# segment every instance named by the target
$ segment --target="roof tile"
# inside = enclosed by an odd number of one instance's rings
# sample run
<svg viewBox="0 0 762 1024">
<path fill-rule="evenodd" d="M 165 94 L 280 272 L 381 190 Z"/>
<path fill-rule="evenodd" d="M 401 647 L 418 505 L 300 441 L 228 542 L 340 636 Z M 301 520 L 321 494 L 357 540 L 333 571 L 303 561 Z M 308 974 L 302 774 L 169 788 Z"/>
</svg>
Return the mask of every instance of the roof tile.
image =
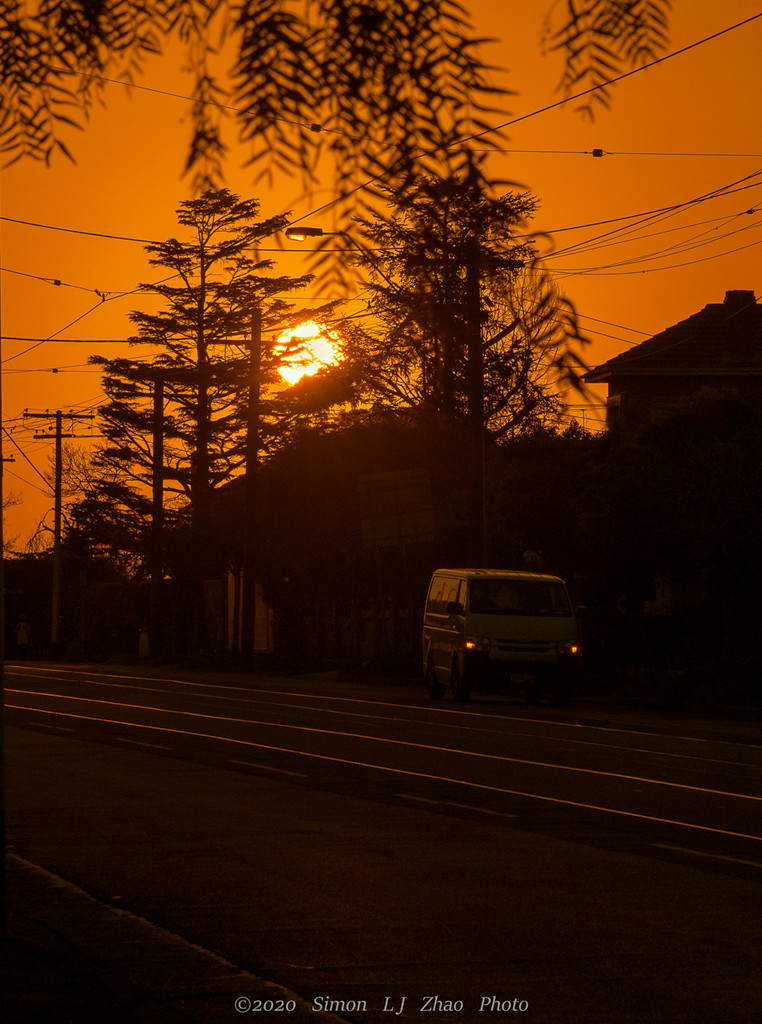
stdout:
<svg viewBox="0 0 762 1024">
<path fill-rule="evenodd" d="M 607 380 L 614 376 L 674 374 L 711 374 L 762 372 L 762 307 L 757 302 L 753 291 L 727 291 L 724 302 L 708 304 L 699 312 L 679 322 L 633 348 L 616 356 L 585 374 L 585 380 L 592 383 Z"/>
</svg>

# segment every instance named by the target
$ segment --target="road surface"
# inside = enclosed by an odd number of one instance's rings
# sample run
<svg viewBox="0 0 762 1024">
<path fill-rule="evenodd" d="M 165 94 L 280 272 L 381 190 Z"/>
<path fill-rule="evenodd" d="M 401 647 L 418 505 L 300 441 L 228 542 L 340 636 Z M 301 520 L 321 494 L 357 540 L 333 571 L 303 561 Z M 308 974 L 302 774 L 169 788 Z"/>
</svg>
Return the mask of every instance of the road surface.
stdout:
<svg viewBox="0 0 762 1024">
<path fill-rule="evenodd" d="M 358 1023 L 529 1020 L 541 1024 L 759 1022 L 762 996 L 758 967 L 762 886 L 762 741 L 755 726 L 656 718 L 588 705 L 576 708 L 532 707 L 484 693 L 467 705 L 430 702 L 422 687 L 315 679 L 173 678 L 59 666 L 7 666 L 9 840 L 16 854 L 303 997 L 309 1020 L 332 1014 Z M 246 1018 L 294 1021 L 288 1008 L 265 1015 L 249 1006 Z"/>
</svg>

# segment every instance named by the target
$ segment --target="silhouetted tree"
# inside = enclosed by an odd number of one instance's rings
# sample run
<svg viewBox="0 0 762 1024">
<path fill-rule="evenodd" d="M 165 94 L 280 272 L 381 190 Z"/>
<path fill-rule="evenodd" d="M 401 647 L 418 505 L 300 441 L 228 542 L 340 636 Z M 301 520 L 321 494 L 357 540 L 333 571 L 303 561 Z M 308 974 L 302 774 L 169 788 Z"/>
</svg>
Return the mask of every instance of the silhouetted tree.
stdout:
<svg viewBox="0 0 762 1024">
<path fill-rule="evenodd" d="M 189 241 L 173 239 L 147 247 L 151 264 L 172 272 L 163 283 L 142 286 L 165 305 L 158 313 L 133 312 L 129 317 L 139 330 L 131 343 L 151 349 L 147 358 L 91 358 L 91 362 L 103 369 L 102 385 L 108 400 L 99 409 L 100 427 L 107 440 L 98 447 L 93 463 L 100 472 L 72 513 L 76 522 L 93 540 L 115 545 L 143 559 L 148 549 L 153 471 L 154 395 L 157 384 L 163 385 L 163 473 L 169 527 L 185 524 L 194 552 L 192 563 L 198 567 L 220 549 L 211 506 L 213 492 L 242 469 L 245 458 L 245 431 L 250 369 L 249 339 L 254 312 L 259 310 L 265 334 L 294 325 L 292 307 L 277 295 L 303 286 L 311 279 L 267 276 L 273 261 L 256 259 L 256 243 L 284 226 L 284 215 L 258 222 L 259 204 L 220 190 L 180 204 L 178 222 L 190 232 Z M 274 377 L 277 361 L 272 344 L 262 345 L 260 381 L 264 385 Z M 274 410 L 266 405 L 259 413 L 263 424 Z"/>
<path fill-rule="evenodd" d="M 0 77 L 3 113 L 0 130 L 3 149 L 15 158 L 27 155 L 49 160 L 56 149 L 69 153 L 59 134 L 61 127 L 80 126 L 108 78 L 133 82 L 149 61 L 178 37 L 185 48 L 194 83 L 191 107 L 193 132 L 186 166 L 198 191 L 222 185 L 222 165 L 228 150 L 222 134 L 223 115 L 235 107 L 241 141 L 250 147 L 249 161 L 258 178 L 299 170 L 310 183 L 322 150 L 328 149 L 337 169 L 338 188 L 344 191 L 358 174 L 366 177 L 390 166 L 408 166 L 434 149 L 439 160 L 443 148 L 481 128 L 480 113 L 494 90 L 476 53 L 477 44 L 460 8 L 444 0 L 385 0 L 369 3 L 346 0 L 296 4 L 282 0 L 247 0 L 233 5 L 214 0 L 104 0 L 98 4 L 44 0 L 39 4 L 4 3 L 0 16 Z M 230 67 L 223 79 L 218 78 L 211 59 L 227 41 Z"/>
<path fill-rule="evenodd" d="M 323 3 L 247 0 L 231 5 L 218 0 L 42 0 L 34 5 L 7 0 L 0 11 L 0 144 L 11 160 L 26 156 L 49 160 L 57 150 L 69 153 L 60 135 L 61 128 L 80 127 L 109 79 L 135 82 L 147 63 L 179 38 L 194 79 L 191 102 L 193 132 L 186 165 L 197 192 L 221 185 L 228 148 L 222 133 L 223 116 L 235 107 L 241 141 L 251 146 L 249 162 L 259 176 L 298 170 L 311 183 L 322 151 L 327 149 L 336 165 L 338 193 L 348 194 L 357 182 L 393 168 L 407 172 L 438 169 L 449 159 L 462 168 L 464 141 L 486 128 L 485 113 L 496 95 L 463 8 L 446 0 L 327 0 Z M 568 0 L 566 21 L 557 29 L 550 17 L 545 37 L 567 53 L 566 86 L 593 85 L 598 101 L 606 97 L 605 79 L 658 54 L 666 45 L 670 0 Z M 212 59 L 227 42 L 232 66 L 223 80 L 216 76 Z M 495 132 L 480 137 L 480 149 L 498 142 Z"/>
<path fill-rule="evenodd" d="M 652 62 L 665 52 L 668 43 L 669 21 L 672 0 L 566 0 L 565 4 L 554 3 L 546 17 L 544 33 L 545 44 L 566 54 L 561 86 L 567 94 L 581 94 L 579 109 L 592 120 L 596 105 L 610 106 L 610 81 L 628 70 Z M 558 27 L 558 19 L 564 20 Z"/>
<path fill-rule="evenodd" d="M 577 371 L 582 364 L 575 348 L 584 342 L 577 328 L 571 305 L 549 287 L 537 263 L 534 245 L 518 234 L 537 205 L 528 193 L 509 193 L 493 199 L 475 175 L 442 179 L 419 176 L 409 186 L 387 191 L 389 214 L 360 221 L 364 241 L 357 259 L 369 275 L 371 296 L 369 307 L 381 326 L 374 334 L 356 327 L 352 351 L 362 367 L 358 375 L 367 385 L 369 399 L 376 407 L 436 411 L 446 423 L 464 422 L 479 434 L 483 423 L 489 437 L 498 438 L 557 417 L 560 407 L 552 386 L 560 376 L 578 382 Z"/>
<path fill-rule="evenodd" d="M 13 546 L 14 541 L 12 538 L 8 538 L 5 532 L 5 514 L 7 510 L 20 504 L 20 500 L 18 496 L 11 492 L 3 494 L 2 500 L 2 511 L 4 531 L 3 534 L 3 549 L 9 552 Z"/>
</svg>

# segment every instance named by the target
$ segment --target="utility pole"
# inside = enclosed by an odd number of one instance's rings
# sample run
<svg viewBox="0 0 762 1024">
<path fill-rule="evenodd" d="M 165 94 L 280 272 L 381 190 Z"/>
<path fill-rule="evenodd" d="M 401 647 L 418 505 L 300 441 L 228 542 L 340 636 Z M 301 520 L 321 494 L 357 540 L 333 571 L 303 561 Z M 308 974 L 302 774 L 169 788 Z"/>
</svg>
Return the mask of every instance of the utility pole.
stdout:
<svg viewBox="0 0 762 1024">
<path fill-rule="evenodd" d="M 54 528 L 53 575 L 51 628 L 51 644 L 54 656 L 57 652 L 59 641 L 61 582 L 61 529 L 62 507 L 62 439 L 77 436 L 72 433 L 62 433 L 64 413 L 59 410 L 52 414 L 47 410 L 43 413 L 32 413 L 25 411 L 23 415 L 25 419 L 55 419 L 55 431 L 42 432 L 34 435 L 34 439 L 48 439 L 53 435 L 55 442 Z M 94 413 L 76 413 L 70 411 L 65 414 L 67 419 L 73 420 L 84 419 L 93 419 Z"/>
<path fill-rule="evenodd" d="M 480 465 L 480 478 L 476 494 L 475 509 L 480 535 L 480 560 L 482 565 L 486 565 L 487 559 L 486 480 L 486 448 L 484 394 L 484 350 L 482 332 L 482 317 L 480 283 L 481 246 L 478 237 L 472 236 L 468 241 L 468 253 L 465 270 L 466 280 L 466 327 L 467 333 L 466 366 L 467 418 L 473 440 L 477 448 L 475 464 Z"/>
<path fill-rule="evenodd" d="M 466 321 L 467 337 L 466 360 L 467 420 L 475 437 L 481 437 L 484 424 L 484 361 L 482 331 L 482 319 L 480 285 L 480 261 L 481 249 L 478 238 L 472 236 L 468 241 L 468 253 L 465 270 L 466 296 Z"/>
<path fill-rule="evenodd" d="M 243 586 L 241 623 L 241 653 L 244 658 L 252 658 L 255 648 L 256 626 L 255 618 L 256 600 L 255 566 L 257 541 L 255 529 L 255 520 L 257 501 L 257 483 L 260 441 L 260 405 L 262 344 L 261 327 L 261 311 L 256 307 L 252 313 L 250 339 L 249 389 L 247 415 L 243 548 Z"/>
<path fill-rule="evenodd" d="M 153 658 L 162 652 L 163 616 L 162 590 L 163 582 L 163 529 L 164 525 L 163 506 L 164 471 L 164 377 L 156 376 L 153 386 L 153 413 L 152 426 L 153 440 L 152 463 L 152 526 L 151 535 L 149 653 Z"/>
<path fill-rule="evenodd" d="M 6 831 L 5 768 L 6 755 L 5 748 L 5 612 L 4 551 L 5 532 L 4 527 L 4 480 L 3 461 L 0 444 L 0 841 L 5 852 L 6 846 Z M 3 940 L 6 935 L 6 857 L 4 853 L 0 867 L 0 927 Z M 2 421 L 2 319 L 1 315 L 2 303 L 0 294 L 0 425 Z"/>
</svg>

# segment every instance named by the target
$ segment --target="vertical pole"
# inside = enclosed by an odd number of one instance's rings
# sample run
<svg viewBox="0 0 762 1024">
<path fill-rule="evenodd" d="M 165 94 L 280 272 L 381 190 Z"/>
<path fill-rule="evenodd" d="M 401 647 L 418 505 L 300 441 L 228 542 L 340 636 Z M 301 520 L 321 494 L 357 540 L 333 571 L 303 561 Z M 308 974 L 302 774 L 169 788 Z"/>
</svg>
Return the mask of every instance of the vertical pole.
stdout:
<svg viewBox="0 0 762 1024">
<path fill-rule="evenodd" d="M 53 655 L 57 654 L 57 648 L 60 638 L 60 620 L 62 561 L 61 528 L 62 522 L 62 439 L 74 437 L 72 433 L 62 434 L 63 411 L 57 410 L 55 414 L 55 458 L 54 481 L 54 526 L 52 599 L 51 620 L 51 646 Z M 31 413 L 25 410 L 24 418 L 43 419 L 50 420 L 50 413 Z M 68 419 L 92 419 L 92 414 L 79 414 L 69 411 L 66 415 Z M 49 437 L 48 433 L 34 435 L 36 439 Z"/>
<path fill-rule="evenodd" d="M 161 551 L 161 537 L 163 526 L 163 476 L 164 440 L 163 436 L 164 386 L 162 378 L 157 378 L 154 383 L 153 394 L 153 418 L 152 422 L 153 438 L 152 471 L 152 529 L 154 542 L 153 551 L 153 569 L 157 572 Z"/>
<path fill-rule="evenodd" d="M 243 586 L 241 628 L 241 653 L 244 658 L 252 658 L 254 653 L 256 633 L 255 610 L 256 605 L 255 590 L 256 539 L 255 520 L 257 501 L 257 477 L 260 442 L 260 404 L 262 343 L 261 332 L 261 311 L 257 308 L 252 311 L 250 342 L 250 364 L 247 421 L 243 549 Z"/>
<path fill-rule="evenodd" d="M 161 596 L 163 573 L 163 533 L 164 519 L 163 515 L 164 435 L 164 381 L 158 377 L 154 382 L 152 431 L 153 435 L 152 468 L 152 531 L 151 535 L 150 594 L 151 601 L 149 631 L 149 654 L 155 656 L 160 653 L 161 644 L 163 611 Z"/>
<path fill-rule="evenodd" d="M 5 858 L 6 840 L 5 809 L 5 718 L 4 713 L 5 697 L 5 609 L 4 568 L 4 497 L 3 462 L 0 443 L 0 838 L 3 854 L 0 866 L 0 927 L 4 938 L 6 934 L 6 900 L 5 895 L 6 885 Z M 2 422 L 2 321 L 0 300 L 0 426 Z"/>
<path fill-rule="evenodd" d="M 476 498 L 475 520 L 480 536 L 479 552 L 482 564 L 486 566 L 487 550 L 486 493 L 486 444 L 484 402 L 484 357 L 481 324 L 480 271 L 480 247 L 478 238 L 472 236 L 469 241 L 466 269 L 466 295 L 467 343 L 466 362 L 468 410 L 467 417 L 475 447 L 476 463 L 480 468 L 479 486 L 475 488 Z"/>
<path fill-rule="evenodd" d="M 467 391 L 468 407 L 467 414 L 474 436 L 480 437 L 484 418 L 484 365 L 481 330 L 480 274 L 479 261 L 480 251 L 478 239 L 472 237 L 469 241 L 466 271 L 466 312 L 468 337 L 466 358 L 467 366 Z"/>
<path fill-rule="evenodd" d="M 61 580 L 61 528 L 62 484 L 62 410 L 56 410 L 55 457 L 54 517 L 53 581 L 51 629 L 51 644 L 54 657 L 58 654 L 60 612 Z"/>
</svg>

